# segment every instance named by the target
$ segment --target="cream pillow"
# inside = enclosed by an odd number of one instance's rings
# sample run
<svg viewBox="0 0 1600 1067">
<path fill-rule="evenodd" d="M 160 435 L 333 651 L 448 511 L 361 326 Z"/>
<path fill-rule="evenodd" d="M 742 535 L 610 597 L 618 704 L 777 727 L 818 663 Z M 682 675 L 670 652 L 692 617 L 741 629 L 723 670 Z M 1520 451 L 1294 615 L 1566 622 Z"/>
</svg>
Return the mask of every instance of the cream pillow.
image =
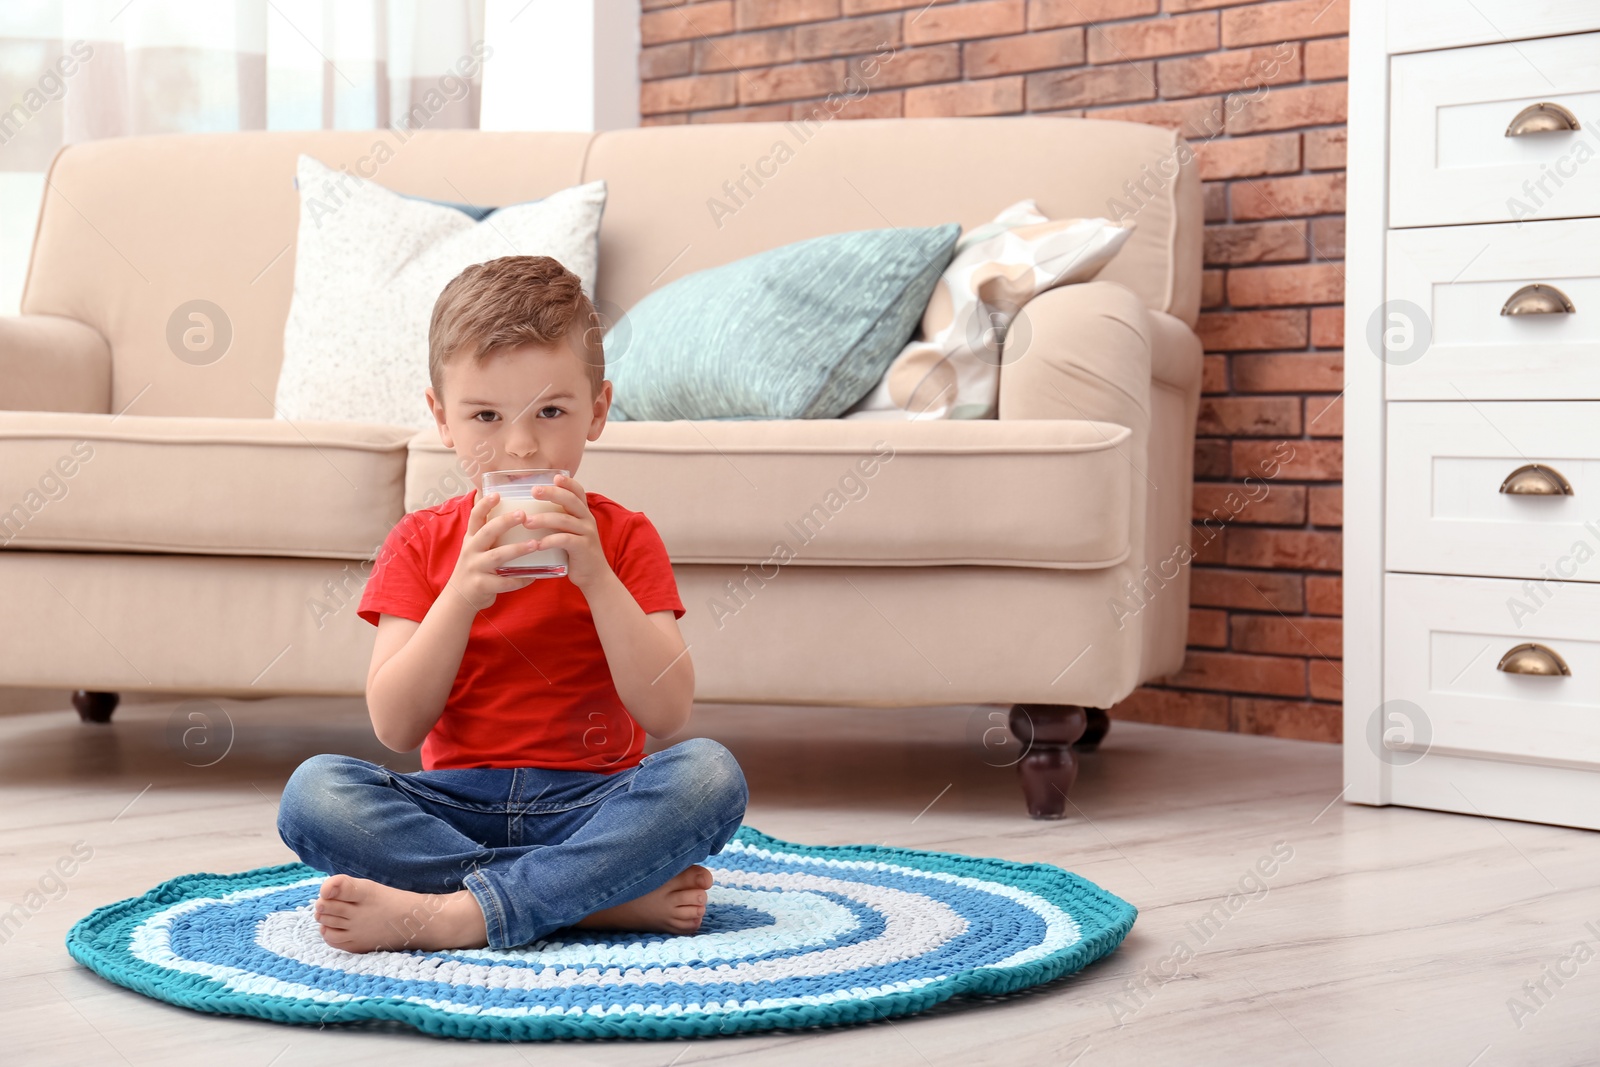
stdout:
<svg viewBox="0 0 1600 1067">
<path fill-rule="evenodd" d="M 1038 294 L 1059 285 L 1090 280 L 1116 255 L 1133 231 L 1134 223 L 1097 218 L 1046 219 L 1030 198 L 1010 206 L 991 221 L 963 235 L 927 306 L 917 334 L 902 350 L 871 392 L 840 416 L 844 418 L 900 420 L 996 417 L 1000 363 L 1011 361 L 1001 342 L 1019 307 Z"/>
<path fill-rule="evenodd" d="M 371 181 L 331 169 L 308 155 L 299 155 L 297 169 L 300 209 L 292 300 L 284 332 L 284 355 L 274 403 L 279 419 L 344 420 L 422 428 L 434 425 L 426 405 L 428 324 L 441 289 L 466 266 L 509 255 L 550 255 L 578 275 L 592 300 L 597 271 L 598 233 L 607 190 L 603 179 L 565 189 L 540 200 L 502 207 L 479 222 L 455 207 L 397 194 Z"/>
</svg>

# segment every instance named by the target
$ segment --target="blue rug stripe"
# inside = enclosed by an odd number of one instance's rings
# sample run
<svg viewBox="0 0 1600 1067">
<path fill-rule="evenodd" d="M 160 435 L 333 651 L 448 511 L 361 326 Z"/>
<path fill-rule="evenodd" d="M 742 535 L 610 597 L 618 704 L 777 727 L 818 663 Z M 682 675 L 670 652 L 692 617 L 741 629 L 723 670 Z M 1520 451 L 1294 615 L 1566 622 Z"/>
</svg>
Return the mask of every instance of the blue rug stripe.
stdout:
<svg viewBox="0 0 1600 1067">
<path fill-rule="evenodd" d="M 1035 942 L 1044 935 L 1045 925 L 1034 912 L 1001 897 L 997 900 L 1008 909 L 989 926 L 977 926 L 918 958 L 926 969 L 957 970 L 993 963 L 1013 954 L 1016 941 Z M 276 962 L 280 976 L 284 962 L 247 939 L 198 936 L 180 927 L 174 948 L 180 956 L 196 960 L 231 964 L 254 970 Z M 230 927 L 251 929 L 268 913 L 283 908 L 282 894 L 206 909 L 238 912 L 238 917 L 226 920 Z M 958 912 L 974 911 L 976 904 L 997 901 L 987 893 L 936 880 L 922 882 L 932 896 L 946 900 Z M 296 979 L 340 991 L 365 981 L 362 976 L 325 969 L 320 980 L 305 975 Z M 394 995 L 417 996 L 441 996 L 452 987 L 446 982 L 395 982 Z M 833 974 L 850 974 L 854 984 L 873 985 L 877 979 L 893 981 L 899 978 L 883 978 L 904 963 L 895 962 L 884 968 L 836 970 Z M 888 872 L 860 872 L 864 884 L 894 883 L 898 877 Z M 752 957 L 724 955 L 705 958 L 707 964 L 744 962 Z M 876 937 L 884 929 L 881 917 L 858 940 Z M 876 915 L 867 906 L 840 900 L 859 915 Z M 315 893 L 315 886 L 294 891 L 304 896 L 292 906 L 304 905 Z M 435 956 L 467 962 L 480 962 L 455 953 L 431 953 Z M 795 953 L 766 953 L 763 958 L 784 958 Z M 1008 933 L 1003 940 L 993 936 L 996 928 Z M 245 956 L 236 955 L 240 945 L 248 945 Z M 763 984 L 757 980 L 750 985 L 759 991 Z M 556 965 L 556 970 L 568 970 L 568 965 Z"/>
<path fill-rule="evenodd" d="M 1030 937 L 1042 932 L 1043 924 L 1032 911 L 1004 898 L 995 898 L 981 891 L 935 879 L 907 878 L 894 872 L 849 871 L 849 881 L 884 886 L 923 894 L 950 904 L 958 911 L 970 910 L 973 905 L 992 901 L 1015 912 L 1019 920 L 1027 925 Z M 743 872 L 760 874 L 785 873 L 788 868 L 753 856 L 751 865 L 729 868 L 718 865 L 713 870 L 736 869 Z M 864 905 L 858 905 L 833 893 L 824 894 L 857 911 L 859 917 L 875 914 Z M 268 905 L 243 902 L 236 907 L 254 908 L 260 914 L 276 909 Z M 315 886 L 295 891 L 306 898 L 296 903 L 303 904 L 315 895 Z M 728 962 L 748 957 L 708 957 L 707 963 Z M 876 927 L 865 931 L 866 936 L 876 937 L 881 932 L 882 920 L 876 920 Z M 656 942 L 677 940 L 663 935 L 644 940 Z M 530 961 L 519 965 L 541 970 L 543 965 Z M 303 868 L 303 875 L 317 874 L 312 868 Z M 602 938 L 591 937 L 583 940 L 598 944 Z M 575 943 L 575 939 L 564 937 L 560 941 L 568 944 Z M 841 872 L 833 869 L 827 876 L 838 876 Z M 768 955 L 780 958 L 786 953 L 776 952 Z M 444 955 L 467 960 L 467 956 Z"/>
<path fill-rule="evenodd" d="M 1014 953 L 1017 940 L 1037 941 L 1045 926 L 1033 913 L 1018 906 L 1009 914 L 1015 923 L 972 924 L 968 931 L 913 959 L 872 966 L 835 969 L 818 978 L 753 979 L 714 986 L 693 984 L 694 996 L 721 1001 L 733 997 L 758 1000 L 783 994 L 784 989 L 806 996 L 843 985 L 869 987 L 895 983 L 920 974 L 955 972 L 993 963 Z M 214 937 L 200 929 L 175 928 L 174 949 L 183 958 L 229 965 L 336 992 L 369 994 L 375 992 L 370 976 L 321 967 L 272 955 L 248 939 Z M 442 981 L 385 978 L 381 992 L 389 996 L 449 1000 L 472 996 L 474 987 Z M 253 931 L 257 922 L 275 908 L 275 896 L 224 906 L 215 906 L 204 910 L 237 912 L 227 923 L 227 929 Z M 573 986 L 558 1002 L 568 1006 L 610 1006 L 619 1002 L 614 986 Z M 627 985 L 627 997 L 650 1003 L 685 997 L 684 984 L 666 980 Z M 724 956 L 708 959 L 707 964 L 749 962 L 744 958 Z M 464 962 L 478 962 L 450 953 L 428 953 L 432 956 Z M 947 887 L 972 895 L 976 892 L 942 882 Z M 786 958 L 786 954 L 770 953 L 765 958 Z M 882 918 L 876 918 L 879 933 L 883 927 Z M 564 971 L 571 968 L 560 965 L 550 969 Z M 239 946 L 247 946 L 243 955 L 237 953 Z"/>
<path fill-rule="evenodd" d="M 1031 910 L 1006 898 L 940 880 L 909 880 L 893 873 L 862 869 L 862 872 L 832 872 L 832 876 L 849 875 L 841 880 L 864 885 L 881 885 L 919 893 L 950 905 L 953 909 L 963 913 L 980 904 L 994 904 L 1013 913 L 1033 931 L 1042 931 L 1044 925 Z M 315 896 L 315 886 L 306 886 L 277 896 L 251 901 L 236 902 L 228 907 L 253 910 L 256 919 L 270 911 L 282 909 L 284 899 L 294 899 L 294 907 L 306 904 Z M 865 904 L 859 904 L 833 891 L 807 890 L 848 906 L 863 920 L 876 913 Z M 583 937 L 562 936 L 549 939 L 560 944 L 599 943 L 607 940 L 597 936 Z M 878 936 L 882 931 L 882 920 L 872 920 L 876 923 L 857 939 Z M 643 942 L 676 942 L 675 936 L 645 936 Z M 748 957 L 714 957 L 706 957 L 707 963 L 740 960 Z M 543 968 L 536 960 L 519 964 L 536 969 Z M 462 961 L 471 960 L 467 955 L 459 955 Z M 782 957 L 783 952 L 774 952 L 772 957 Z M 305 873 L 318 873 L 308 867 Z"/>
<path fill-rule="evenodd" d="M 216 920 L 174 924 L 172 940 L 174 952 L 187 959 L 257 970 L 266 963 L 275 964 L 279 974 L 287 961 L 262 949 L 253 939 L 256 925 L 271 912 L 305 906 L 315 895 L 315 886 L 247 901 L 205 907 L 204 914 L 231 912 L 224 921 L 227 928 L 248 930 L 249 938 L 218 937 Z M 781 959 L 848 944 L 840 938 L 827 938 L 814 948 L 799 950 L 784 949 L 747 955 L 705 954 L 696 958 L 708 965 L 750 963 Z M 821 893 L 856 914 L 858 941 L 879 937 L 886 928 L 884 918 L 868 906 L 837 893 Z M 455 951 L 427 952 L 428 956 L 456 963 L 524 969 L 538 974 L 547 970 L 564 971 L 572 968 L 569 964 L 546 965 L 533 960 L 485 961 Z M 291 980 L 317 984 L 320 978 L 334 988 L 352 976 L 340 971 L 295 962 L 302 973 Z M 408 995 L 438 995 L 440 986 L 448 988 L 449 982 L 418 982 L 403 991 Z M 592 944 L 610 944 L 599 936 L 585 940 Z M 721 905 L 708 909 L 707 920 L 712 919 Z M 249 945 L 245 955 L 236 954 L 240 944 Z M 672 939 L 663 937 L 649 939 L 655 944 Z"/>
</svg>

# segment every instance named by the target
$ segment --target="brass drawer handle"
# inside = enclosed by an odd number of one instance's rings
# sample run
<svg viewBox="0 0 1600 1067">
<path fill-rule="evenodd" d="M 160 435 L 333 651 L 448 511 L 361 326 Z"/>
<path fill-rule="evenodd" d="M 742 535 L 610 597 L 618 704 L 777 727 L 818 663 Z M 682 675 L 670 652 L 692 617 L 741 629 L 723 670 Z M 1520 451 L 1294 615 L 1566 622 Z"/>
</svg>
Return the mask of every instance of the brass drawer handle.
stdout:
<svg viewBox="0 0 1600 1067">
<path fill-rule="evenodd" d="M 1570 482 L 1558 471 L 1552 467 L 1538 464 L 1526 464 L 1511 472 L 1500 485 L 1499 492 L 1506 494 L 1548 496 L 1564 495 L 1569 496 L 1575 495 Z"/>
<path fill-rule="evenodd" d="M 1571 676 L 1571 670 L 1560 655 L 1546 646 L 1536 643 L 1525 643 L 1516 646 L 1505 653 L 1500 660 L 1496 669 L 1507 673 L 1540 676 Z"/>
<path fill-rule="evenodd" d="M 1575 313 L 1575 307 L 1565 293 L 1555 286 L 1542 283 L 1535 283 L 1521 287 L 1509 297 L 1500 311 L 1500 315 L 1522 315 L 1567 314 Z"/>
<path fill-rule="evenodd" d="M 1541 102 L 1527 107 L 1518 113 L 1507 127 L 1505 137 L 1520 136 L 1537 133 L 1580 130 L 1580 125 L 1576 116 L 1562 105 L 1550 102 Z"/>
</svg>

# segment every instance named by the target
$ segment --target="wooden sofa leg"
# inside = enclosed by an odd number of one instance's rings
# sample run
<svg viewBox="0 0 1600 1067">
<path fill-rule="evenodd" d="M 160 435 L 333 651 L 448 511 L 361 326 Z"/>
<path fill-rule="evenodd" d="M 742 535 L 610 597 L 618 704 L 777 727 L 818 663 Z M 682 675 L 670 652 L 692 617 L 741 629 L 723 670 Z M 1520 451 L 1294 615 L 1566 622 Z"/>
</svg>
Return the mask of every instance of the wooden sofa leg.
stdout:
<svg viewBox="0 0 1600 1067">
<path fill-rule="evenodd" d="M 120 694 L 115 692 L 76 690 L 72 696 L 72 702 L 78 713 L 81 721 L 88 723 L 109 723 L 120 698 Z"/>
<path fill-rule="evenodd" d="M 1025 754 L 1017 764 L 1026 803 L 1030 816 L 1036 819 L 1056 819 L 1065 816 L 1067 797 L 1078 773 L 1078 758 L 1072 747 L 1089 726 L 1085 708 L 1068 705 L 1016 704 L 1011 708 L 1008 727 L 1024 748 Z"/>
<path fill-rule="evenodd" d="M 1095 751 L 1108 732 L 1111 721 L 1106 710 L 1097 708 L 1086 708 L 1087 727 L 1084 733 L 1073 746 L 1079 752 Z"/>
</svg>

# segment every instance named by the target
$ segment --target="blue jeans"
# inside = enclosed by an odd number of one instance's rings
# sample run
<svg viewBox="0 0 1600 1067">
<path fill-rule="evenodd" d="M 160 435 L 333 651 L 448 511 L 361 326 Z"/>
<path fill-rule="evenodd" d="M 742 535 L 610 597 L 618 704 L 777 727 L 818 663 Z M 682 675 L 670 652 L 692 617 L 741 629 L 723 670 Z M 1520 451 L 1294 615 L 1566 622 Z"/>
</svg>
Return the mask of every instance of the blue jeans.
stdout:
<svg viewBox="0 0 1600 1067">
<path fill-rule="evenodd" d="M 279 836 L 307 865 L 331 873 L 343 873 L 418 893 L 473 892 L 485 918 L 489 948 L 508 948 L 526 944 L 589 915 L 646 894 L 722 848 L 742 824 L 748 793 L 742 770 L 726 748 L 711 739 L 693 738 L 645 756 L 637 766 L 611 774 L 526 767 L 449 769 L 403 773 L 354 757 L 324 753 L 303 761 L 286 782 L 278 817 Z"/>
</svg>

